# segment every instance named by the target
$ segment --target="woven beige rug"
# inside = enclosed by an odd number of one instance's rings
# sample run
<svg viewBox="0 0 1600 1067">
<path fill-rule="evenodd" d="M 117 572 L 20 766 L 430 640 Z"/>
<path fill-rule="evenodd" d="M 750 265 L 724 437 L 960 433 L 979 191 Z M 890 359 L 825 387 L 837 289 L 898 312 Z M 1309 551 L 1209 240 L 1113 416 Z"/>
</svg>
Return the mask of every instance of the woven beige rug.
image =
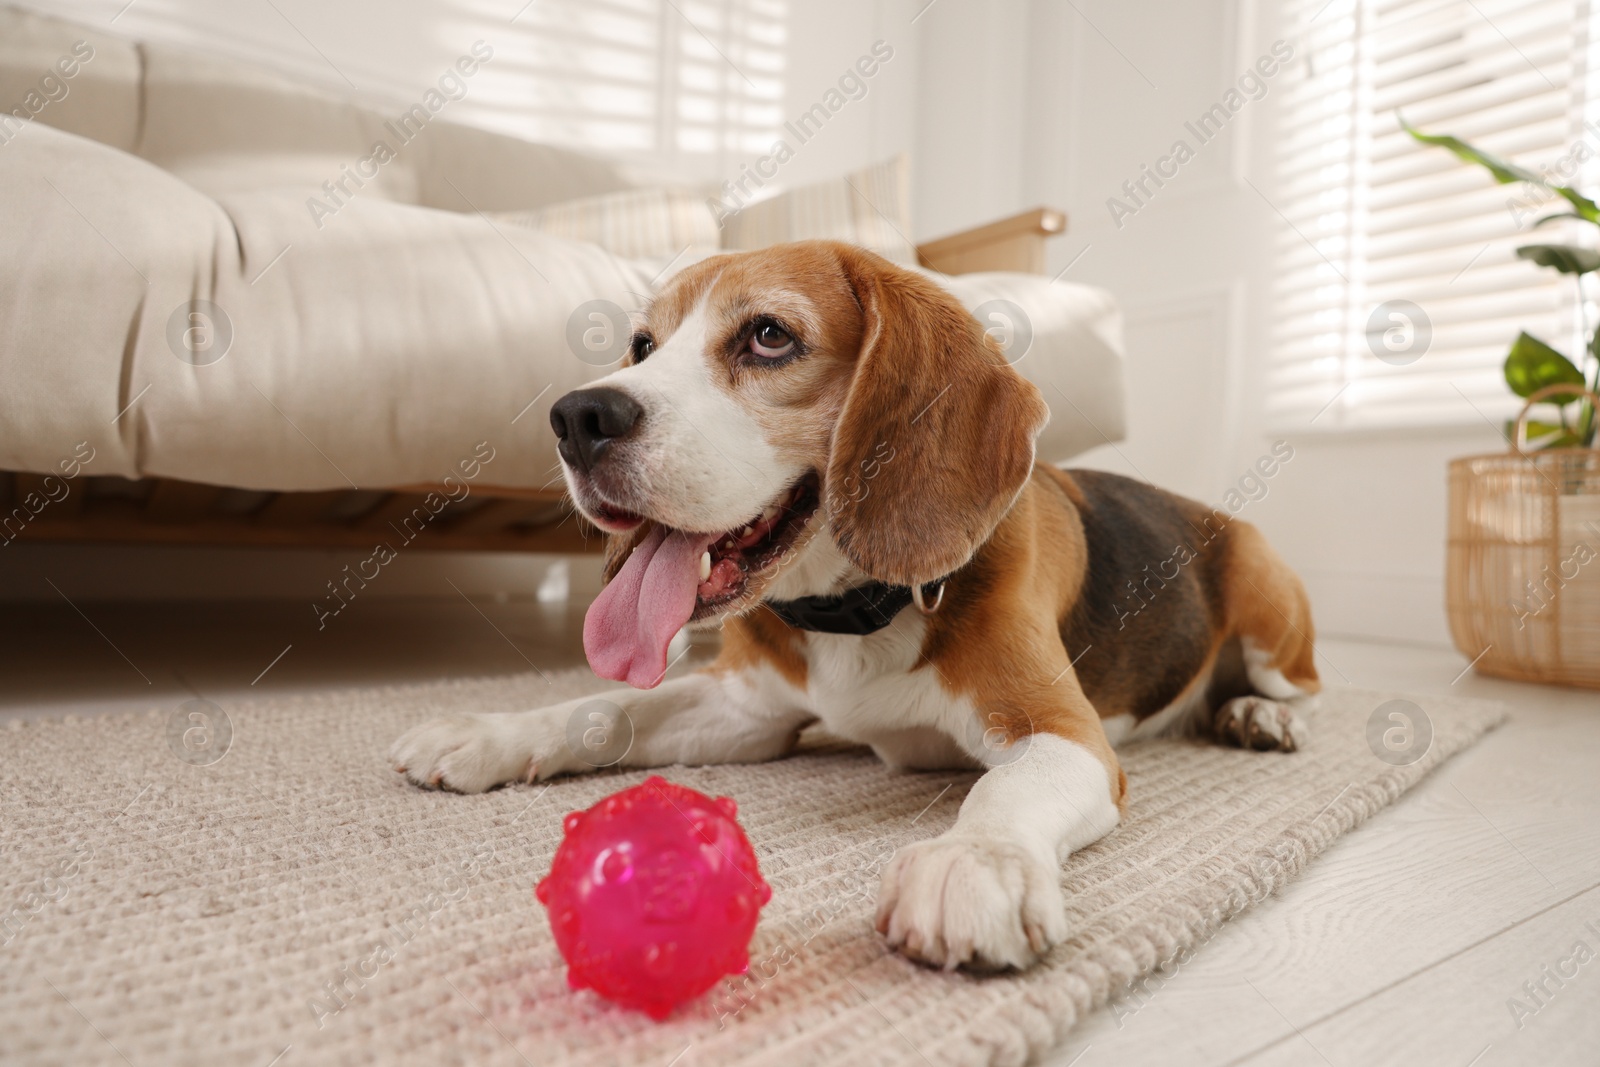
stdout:
<svg viewBox="0 0 1600 1067">
<path fill-rule="evenodd" d="M 1157 741 L 1123 751 L 1132 802 L 1128 819 L 1107 839 L 1070 859 L 1063 872 L 1073 937 L 1029 973 L 983 978 L 925 970 L 887 952 L 870 925 L 879 867 L 896 847 L 950 826 L 972 775 L 890 773 L 860 750 L 826 749 L 768 765 L 668 770 L 666 776 L 712 794 L 732 794 L 774 893 L 752 945 L 752 970 L 659 1024 L 567 988 L 544 914 L 530 892 L 559 843 L 561 815 L 644 778 L 645 772 L 606 774 L 470 797 L 419 791 L 403 784 L 384 759 L 389 742 L 410 724 L 453 709 L 511 710 L 602 688 L 585 672 L 285 698 L 226 707 L 228 722 L 192 719 L 178 708 L 78 721 L 14 723 L 0 735 L 0 1061 L 8 1064 L 243 1065 L 375 1064 L 584 1065 L 1018 1064 L 1054 1045 L 1078 1019 L 1153 969 L 1204 943 L 1218 925 L 1289 880 L 1307 861 L 1504 717 L 1498 705 L 1415 697 L 1432 723 L 1432 743 L 1420 761 L 1398 767 L 1375 756 L 1367 725 L 1386 695 L 1346 690 L 1326 695 L 1307 713 L 1313 741 L 1297 755 L 1245 753 L 1198 742 Z"/>
</svg>

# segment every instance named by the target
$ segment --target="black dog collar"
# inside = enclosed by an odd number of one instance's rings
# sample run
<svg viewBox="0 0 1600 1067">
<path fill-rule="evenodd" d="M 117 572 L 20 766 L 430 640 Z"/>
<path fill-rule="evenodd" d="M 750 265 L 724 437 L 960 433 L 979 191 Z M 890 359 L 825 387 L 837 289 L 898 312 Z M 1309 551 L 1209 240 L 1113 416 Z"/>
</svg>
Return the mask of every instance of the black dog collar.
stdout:
<svg viewBox="0 0 1600 1067">
<path fill-rule="evenodd" d="M 853 588 L 836 597 L 813 596 L 786 601 L 766 601 L 767 606 L 783 621 L 792 627 L 816 632 L 865 636 L 886 627 L 901 610 L 915 600 L 912 587 L 876 582 Z M 936 611 L 942 599 L 946 579 L 942 578 L 921 586 L 922 608 L 928 615 Z"/>
</svg>

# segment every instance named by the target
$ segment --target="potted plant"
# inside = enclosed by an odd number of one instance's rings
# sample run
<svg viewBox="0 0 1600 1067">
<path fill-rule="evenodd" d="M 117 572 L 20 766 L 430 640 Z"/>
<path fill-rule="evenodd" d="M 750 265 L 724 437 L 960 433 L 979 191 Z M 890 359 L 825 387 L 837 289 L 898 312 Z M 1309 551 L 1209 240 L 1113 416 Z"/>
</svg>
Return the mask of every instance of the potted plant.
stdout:
<svg viewBox="0 0 1600 1067">
<path fill-rule="evenodd" d="M 1518 257 L 1573 277 L 1586 344 L 1575 360 L 1524 330 L 1511 343 L 1503 369 L 1510 390 L 1526 401 L 1520 415 L 1507 426 L 1511 452 L 1455 460 L 1451 463 L 1447 607 L 1454 644 L 1485 674 L 1600 687 L 1600 451 L 1594 447 L 1600 424 L 1600 325 L 1586 322 L 1584 278 L 1600 270 L 1600 251 L 1574 244 L 1531 243 L 1516 248 Z M 1447 149 L 1464 161 L 1483 167 L 1501 184 L 1525 183 L 1557 206 L 1533 225 L 1568 219 L 1600 228 L 1600 205 L 1573 188 L 1493 156 L 1454 136 L 1424 134 L 1400 119 L 1401 126 L 1418 142 Z M 1539 403 L 1555 406 L 1554 421 L 1530 421 L 1531 410 Z"/>
<path fill-rule="evenodd" d="M 1557 407 L 1559 422 L 1530 421 L 1527 428 L 1531 448 L 1589 447 L 1594 444 L 1598 423 L 1594 401 L 1582 392 L 1600 393 L 1600 323 L 1591 334 L 1585 322 L 1586 347 L 1575 362 L 1544 341 L 1524 331 L 1512 342 L 1504 366 L 1505 379 L 1512 392 L 1525 399 L 1541 388 L 1559 384 L 1579 387 L 1545 401 Z M 1553 221 L 1575 219 L 1600 228 L 1600 205 L 1568 186 L 1550 183 L 1545 177 L 1491 155 L 1454 136 L 1425 134 L 1400 119 L 1401 127 L 1420 143 L 1446 148 L 1460 159 L 1483 167 L 1501 184 L 1525 183 L 1553 199 L 1560 198 L 1569 210 L 1555 210 L 1534 222 L 1535 229 Z M 1578 245 L 1532 243 L 1516 248 L 1518 257 L 1573 277 L 1581 315 L 1585 304 L 1583 277 L 1600 269 L 1600 251 Z M 1592 359 L 1596 365 L 1589 378 L 1580 367 Z M 1568 408 L 1577 403 L 1576 417 L 1569 419 Z"/>
</svg>

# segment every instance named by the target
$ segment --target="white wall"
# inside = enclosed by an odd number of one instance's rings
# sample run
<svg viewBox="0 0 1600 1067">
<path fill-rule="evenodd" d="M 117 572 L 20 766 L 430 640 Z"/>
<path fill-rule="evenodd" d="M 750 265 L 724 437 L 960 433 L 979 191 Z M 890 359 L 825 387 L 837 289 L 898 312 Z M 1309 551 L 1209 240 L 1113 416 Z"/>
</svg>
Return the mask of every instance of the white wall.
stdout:
<svg viewBox="0 0 1600 1067">
<path fill-rule="evenodd" d="M 914 154 L 919 81 L 919 48 L 916 28 L 909 23 L 918 5 L 912 0 L 875 0 L 866 3 L 847 0 L 791 0 L 788 28 L 790 53 L 786 85 L 785 115 L 793 118 L 812 106 L 879 39 L 894 49 L 894 54 L 869 81 L 866 96 L 848 103 L 817 135 L 803 145 L 780 175 L 782 183 L 796 184 L 838 177 L 842 173 L 905 152 Z"/>
<path fill-rule="evenodd" d="M 1203 146 L 1184 129 L 1280 37 L 1293 41 L 1292 29 L 1274 25 L 1275 4 L 1245 0 L 1159 0 L 1153 3 L 940 0 L 922 19 L 917 209 L 928 230 L 946 231 L 1045 202 L 1069 213 L 1069 235 L 1053 247 L 1050 272 L 1110 289 L 1125 306 L 1130 431 L 1126 442 L 1096 448 L 1076 462 L 1137 476 L 1215 504 L 1280 437 L 1296 451 L 1239 516 L 1262 527 L 1307 583 L 1321 632 L 1441 645 L 1449 641 L 1444 619 L 1445 463 L 1454 456 L 1504 448 L 1495 431 L 1464 410 L 1461 425 L 1432 431 L 1353 434 L 1320 433 L 1315 426 L 1269 429 L 1259 414 L 1276 217 L 1270 155 L 1276 100 L 1295 67 L 1269 78 L 1265 98 L 1248 104 L 1220 135 Z M 1180 137 L 1196 149 L 1194 157 L 1118 226 L 1105 202 L 1161 155 Z"/>
<path fill-rule="evenodd" d="M 1243 415 L 1253 285 L 1260 267 L 1255 250 L 1271 239 L 1268 224 L 1243 181 L 1249 146 L 1236 125 L 1197 152 L 1135 215 L 1116 225 L 1104 205 L 1183 136 L 1183 123 L 1215 100 L 1242 64 L 1253 60 L 1231 0 L 1199 0 L 1151 5 L 1021 3 L 986 6 L 968 0 L 943 0 L 925 16 L 923 66 L 925 99 L 944 122 L 922 115 L 920 148 L 945 162 L 918 170 L 918 209 L 940 229 L 954 229 L 1043 202 L 1067 210 L 1070 234 L 1052 248 L 1051 274 L 1069 267 L 1064 280 L 1105 286 L 1119 298 L 1126 312 L 1130 431 L 1127 443 L 1099 448 L 1079 461 L 1151 480 L 1190 495 L 1210 498 L 1222 491 L 1249 434 Z M 988 100 L 1008 117 L 984 124 L 978 116 Z"/>
</svg>

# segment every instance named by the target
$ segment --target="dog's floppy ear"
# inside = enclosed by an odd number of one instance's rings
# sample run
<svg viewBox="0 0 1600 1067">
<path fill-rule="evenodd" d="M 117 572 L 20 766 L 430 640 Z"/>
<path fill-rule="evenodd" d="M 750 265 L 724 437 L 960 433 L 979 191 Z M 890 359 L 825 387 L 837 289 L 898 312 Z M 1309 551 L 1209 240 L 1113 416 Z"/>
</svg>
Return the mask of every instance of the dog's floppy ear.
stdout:
<svg viewBox="0 0 1600 1067">
<path fill-rule="evenodd" d="M 861 351 L 833 437 L 824 497 L 834 539 L 848 559 L 877 580 L 906 585 L 929 582 L 964 565 L 991 534 L 1026 482 L 1034 463 L 1034 440 L 1050 414 L 1037 389 L 1007 364 L 1000 351 L 971 314 L 934 282 L 862 250 L 840 245 L 838 252 L 843 271 L 864 313 Z"/>
</svg>

